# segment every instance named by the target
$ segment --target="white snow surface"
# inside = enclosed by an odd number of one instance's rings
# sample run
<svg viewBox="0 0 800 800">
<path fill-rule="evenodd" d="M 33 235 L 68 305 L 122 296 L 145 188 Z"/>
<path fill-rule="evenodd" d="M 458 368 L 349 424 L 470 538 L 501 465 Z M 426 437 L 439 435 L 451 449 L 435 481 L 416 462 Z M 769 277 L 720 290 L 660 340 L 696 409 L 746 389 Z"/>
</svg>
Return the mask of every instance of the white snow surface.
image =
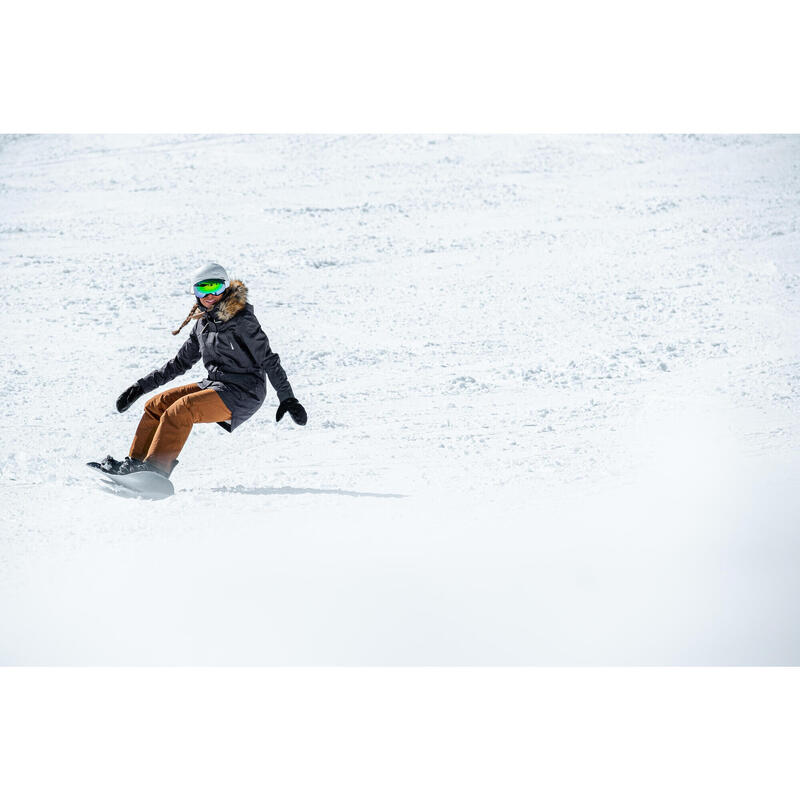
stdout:
<svg viewBox="0 0 800 800">
<path fill-rule="evenodd" d="M 800 664 L 800 501 L 797 491 L 800 433 L 800 139 L 796 136 L 91 136 L 0 136 L 0 260 L 3 282 L 0 484 L 0 663 L 33 665 L 415 665 Z M 259 413 L 231 435 L 214 424 L 195 426 L 173 476 L 177 494 L 161 502 L 120 499 L 101 492 L 84 462 L 127 453 L 144 401 L 120 416 L 113 401 L 124 388 L 173 356 L 188 333 L 170 335 L 190 309 L 190 272 L 207 258 L 217 260 L 248 285 L 252 304 L 310 418 L 305 428 L 274 420 L 274 392 Z M 201 363 L 171 386 L 204 378 Z"/>
</svg>

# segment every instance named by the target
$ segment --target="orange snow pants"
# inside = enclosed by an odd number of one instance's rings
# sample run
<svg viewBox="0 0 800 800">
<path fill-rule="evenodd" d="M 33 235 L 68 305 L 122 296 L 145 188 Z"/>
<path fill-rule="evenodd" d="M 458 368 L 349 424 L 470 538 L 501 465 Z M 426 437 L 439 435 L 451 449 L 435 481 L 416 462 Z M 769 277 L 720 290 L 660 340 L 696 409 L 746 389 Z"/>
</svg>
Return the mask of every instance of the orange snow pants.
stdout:
<svg viewBox="0 0 800 800">
<path fill-rule="evenodd" d="M 143 415 L 138 425 L 129 453 L 129 457 L 150 462 L 163 471 L 170 472 L 195 423 L 209 423 L 230 420 L 232 414 L 214 389 L 202 389 L 194 383 L 173 388 L 153 396 L 146 402 Z"/>
</svg>

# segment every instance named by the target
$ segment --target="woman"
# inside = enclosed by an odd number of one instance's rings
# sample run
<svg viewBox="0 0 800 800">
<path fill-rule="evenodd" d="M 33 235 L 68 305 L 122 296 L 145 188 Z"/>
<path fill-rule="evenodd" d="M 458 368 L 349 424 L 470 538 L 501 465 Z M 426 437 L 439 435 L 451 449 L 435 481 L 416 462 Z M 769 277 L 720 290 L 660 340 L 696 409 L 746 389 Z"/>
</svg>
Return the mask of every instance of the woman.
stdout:
<svg viewBox="0 0 800 800">
<path fill-rule="evenodd" d="M 262 405 L 266 396 L 265 375 L 269 379 L 278 396 L 277 422 L 288 412 L 296 424 L 305 425 L 308 417 L 303 407 L 296 399 L 277 354 L 271 351 L 268 340 L 247 300 L 247 287 L 239 280 L 229 280 L 226 270 L 218 263 L 210 262 L 196 271 L 193 282 L 196 303 L 180 327 L 171 333 L 176 336 L 186 324 L 195 319 L 191 333 L 175 357 L 126 389 L 116 401 L 118 412 L 124 412 L 140 397 L 186 372 L 202 357 L 209 376 L 205 380 L 176 387 L 156 395 L 147 401 L 127 457 L 121 462 L 108 455 L 102 462 L 90 464 L 111 473 L 125 474 L 149 469 L 169 478 L 177 462 L 177 458 L 194 424 L 215 422 L 230 432 L 252 416 Z"/>
</svg>

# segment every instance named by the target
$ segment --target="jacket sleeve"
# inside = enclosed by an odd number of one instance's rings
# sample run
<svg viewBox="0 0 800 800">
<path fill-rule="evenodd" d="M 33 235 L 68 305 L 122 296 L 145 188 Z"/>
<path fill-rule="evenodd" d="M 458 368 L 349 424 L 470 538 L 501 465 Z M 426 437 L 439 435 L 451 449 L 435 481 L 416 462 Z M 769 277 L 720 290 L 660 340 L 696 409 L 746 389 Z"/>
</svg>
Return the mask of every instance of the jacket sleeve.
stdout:
<svg viewBox="0 0 800 800">
<path fill-rule="evenodd" d="M 196 330 L 196 323 L 188 339 L 184 343 L 174 358 L 169 361 L 160 368 L 153 371 L 137 382 L 144 393 L 150 392 L 162 385 L 171 381 L 191 368 L 200 358 L 200 350 Z"/>
<path fill-rule="evenodd" d="M 242 320 L 242 324 L 237 332 L 243 337 L 246 345 L 259 367 L 265 370 L 267 376 L 277 395 L 279 402 L 294 397 L 293 391 L 285 372 L 281 365 L 279 355 L 271 350 L 267 335 L 263 331 L 255 315 L 247 314 Z"/>
</svg>

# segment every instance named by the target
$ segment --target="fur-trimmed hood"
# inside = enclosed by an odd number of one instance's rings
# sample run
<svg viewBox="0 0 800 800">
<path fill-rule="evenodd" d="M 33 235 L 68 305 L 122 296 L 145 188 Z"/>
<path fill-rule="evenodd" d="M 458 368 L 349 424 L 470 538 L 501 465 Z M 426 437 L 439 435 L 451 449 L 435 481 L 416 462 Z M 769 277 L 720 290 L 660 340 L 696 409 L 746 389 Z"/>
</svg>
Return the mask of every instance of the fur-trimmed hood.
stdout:
<svg viewBox="0 0 800 800">
<path fill-rule="evenodd" d="M 208 316 L 212 317 L 216 322 L 227 322 L 243 309 L 247 303 L 248 291 L 246 286 L 241 280 L 232 280 L 221 300 L 210 309 L 206 309 L 198 298 L 189 314 L 177 330 L 172 331 L 173 335 L 177 335 L 187 323 L 193 320 Z"/>
<path fill-rule="evenodd" d="M 203 312 L 214 315 L 217 321 L 222 322 L 226 322 L 242 310 L 247 303 L 248 291 L 246 286 L 241 280 L 232 280 L 222 299 L 210 309 L 206 310 L 197 300 L 197 306 L 203 310 Z"/>
</svg>

